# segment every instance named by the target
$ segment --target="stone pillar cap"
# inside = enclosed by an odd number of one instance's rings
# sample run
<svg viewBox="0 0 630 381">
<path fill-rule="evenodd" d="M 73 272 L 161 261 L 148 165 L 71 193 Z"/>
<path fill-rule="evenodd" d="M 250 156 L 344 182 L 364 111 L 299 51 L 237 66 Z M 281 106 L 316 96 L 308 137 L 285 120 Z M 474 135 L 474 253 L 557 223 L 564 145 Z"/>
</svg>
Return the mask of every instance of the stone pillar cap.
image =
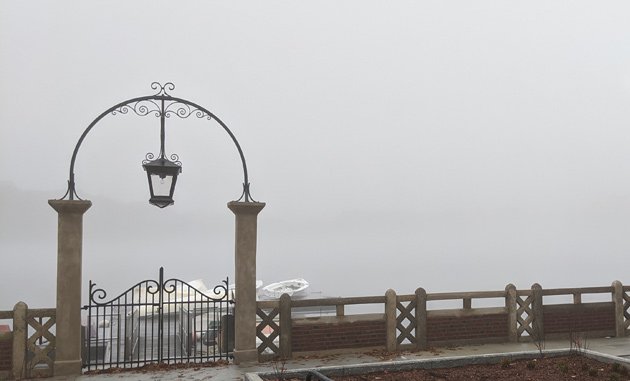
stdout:
<svg viewBox="0 0 630 381">
<path fill-rule="evenodd" d="M 89 200 L 48 200 L 49 205 L 59 213 L 82 214 L 86 212 L 92 205 L 92 202 Z"/>
<path fill-rule="evenodd" d="M 265 207 L 266 203 L 262 202 L 246 202 L 232 201 L 227 204 L 228 208 L 236 214 L 257 214 Z"/>
</svg>

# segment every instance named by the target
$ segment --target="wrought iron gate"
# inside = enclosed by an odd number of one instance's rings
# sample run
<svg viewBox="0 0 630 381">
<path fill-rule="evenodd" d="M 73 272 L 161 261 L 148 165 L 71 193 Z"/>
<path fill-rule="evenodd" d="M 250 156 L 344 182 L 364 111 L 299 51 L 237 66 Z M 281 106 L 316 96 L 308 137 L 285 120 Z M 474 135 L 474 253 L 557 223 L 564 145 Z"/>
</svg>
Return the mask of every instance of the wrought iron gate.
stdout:
<svg viewBox="0 0 630 381">
<path fill-rule="evenodd" d="M 164 270 L 160 267 L 158 280 L 146 280 L 138 283 L 113 299 L 106 301 L 107 293 L 90 280 L 88 305 L 83 307 L 87 312 L 83 335 L 83 367 L 88 370 L 112 367 L 132 368 L 155 362 L 166 363 L 203 362 L 230 359 L 234 344 L 234 333 L 233 296 L 227 279 L 210 290 L 203 287 L 201 283 L 187 283 L 175 278 L 164 280 Z"/>
</svg>

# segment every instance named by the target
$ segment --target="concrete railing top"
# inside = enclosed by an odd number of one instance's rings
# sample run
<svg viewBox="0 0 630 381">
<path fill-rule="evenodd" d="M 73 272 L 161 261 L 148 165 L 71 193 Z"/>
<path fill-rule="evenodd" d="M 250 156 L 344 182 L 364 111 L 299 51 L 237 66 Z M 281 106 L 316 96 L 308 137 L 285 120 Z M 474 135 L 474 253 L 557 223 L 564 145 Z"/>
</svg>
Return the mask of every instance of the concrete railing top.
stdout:
<svg viewBox="0 0 630 381">
<path fill-rule="evenodd" d="M 303 307 L 326 306 L 348 305 L 363 304 L 380 304 L 385 303 L 385 296 L 366 296 L 364 297 L 345 297 L 329 298 L 313 299 L 291 300 L 291 307 Z M 268 301 L 258 301 L 257 304 L 259 308 L 275 308 L 279 306 L 280 300 L 270 300 Z"/>
<path fill-rule="evenodd" d="M 547 289 L 543 289 L 541 293 L 545 296 L 558 295 L 588 294 L 605 293 L 609 293 L 613 292 L 613 286 L 608 286 L 606 287 L 594 287 L 572 288 L 565 288 Z"/>
<path fill-rule="evenodd" d="M 30 307 L 27 311 L 27 317 L 31 318 L 40 317 L 52 317 L 56 316 L 56 308 L 48 308 L 30 309 Z M 8 311 L 0 311 L 0 320 L 9 319 L 14 319 L 14 311 L 10 310 Z"/>
<path fill-rule="evenodd" d="M 495 298 L 500 298 L 505 297 L 505 291 L 478 291 L 474 292 L 459 292 L 437 293 L 427 293 L 427 300 L 431 301 L 436 300 L 442 300 L 465 299 L 472 299 Z"/>
<path fill-rule="evenodd" d="M 13 319 L 13 311 L 0 311 L 0 319 Z"/>
<path fill-rule="evenodd" d="M 380 304 L 386 302 L 386 296 L 365 296 L 361 297 L 344 297 L 313 299 L 291 300 L 291 307 L 339 306 L 362 304 Z M 507 296 L 507 290 L 489 291 L 455 292 L 426 293 L 426 301 L 432 301 L 455 300 L 460 299 L 464 300 L 496 298 L 502 298 Z M 605 286 L 601 287 L 560 288 L 548 289 L 541 289 L 542 296 L 570 295 L 579 296 L 583 294 L 591 294 L 610 293 L 614 291 L 614 286 Z M 277 308 L 279 305 L 279 300 L 270 300 L 268 301 L 257 301 L 258 308 Z M 395 295 L 399 302 L 406 302 L 414 300 L 417 296 L 414 294 Z M 528 296 L 533 295 L 533 289 L 516 290 L 516 294 L 520 296 Z M 624 291 L 630 291 L 630 286 L 623 286 Z"/>
</svg>

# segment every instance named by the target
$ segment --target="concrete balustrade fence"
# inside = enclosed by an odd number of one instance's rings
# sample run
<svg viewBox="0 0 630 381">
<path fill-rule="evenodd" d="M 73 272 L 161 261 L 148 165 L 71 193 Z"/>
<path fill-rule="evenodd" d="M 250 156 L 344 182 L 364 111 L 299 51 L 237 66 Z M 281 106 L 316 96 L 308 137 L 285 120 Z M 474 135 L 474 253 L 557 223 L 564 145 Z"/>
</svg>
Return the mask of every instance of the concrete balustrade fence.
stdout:
<svg viewBox="0 0 630 381">
<path fill-rule="evenodd" d="M 13 353 L 13 333 L 7 329 L 8 330 L 0 330 L 0 380 L 7 378 L 12 369 Z"/>
<path fill-rule="evenodd" d="M 4 320 L 10 320 L 12 324 L 12 331 L 0 333 L 0 378 L 10 378 L 14 379 L 48 377 L 53 376 L 54 361 L 56 344 L 55 332 L 56 318 L 56 309 L 29 309 L 25 303 L 19 301 L 12 311 L 0 311 L 0 324 Z"/>
<path fill-rule="evenodd" d="M 257 301 L 257 331 L 259 360 L 263 361 L 275 357 L 290 358 L 296 353 L 303 353 L 363 348 L 374 348 L 393 352 L 403 350 L 423 350 L 435 346 L 530 341 L 542 343 L 548 339 L 562 339 L 571 340 L 613 336 L 619 337 L 626 336 L 630 323 L 630 287 L 615 281 L 610 287 L 596 287 L 545 289 L 535 283 L 530 289 L 520 290 L 510 284 L 502 291 L 427 293 L 421 287 L 412 295 L 398 295 L 391 289 L 382 296 L 294 300 L 286 294 L 276 301 Z M 380 305 L 383 313 L 371 313 L 346 315 L 346 305 Z M 335 313 L 330 316 L 298 317 L 296 311 L 305 308 L 334 308 Z M 429 308 L 427 304 L 461 300 L 460 308 Z M 583 295 L 601 295 L 609 301 L 583 302 Z M 571 302 L 554 303 L 552 298 L 569 297 Z M 490 300 L 491 307 L 476 307 L 481 300 Z"/>
<path fill-rule="evenodd" d="M 398 295 L 391 289 L 381 296 L 310 299 L 293 299 L 285 294 L 278 300 L 256 302 L 256 330 L 258 359 L 262 361 L 272 358 L 290 358 L 298 354 L 318 353 L 348 349 L 377 349 L 393 352 L 404 350 L 423 350 L 437 346 L 500 342 L 535 341 L 541 343 L 548 339 L 564 339 L 569 340 L 611 336 L 620 337 L 628 335 L 630 324 L 630 287 L 615 281 L 610 287 L 597 287 L 544 289 L 536 283 L 529 289 L 519 290 L 510 284 L 500 291 L 428 293 L 420 287 L 411 295 Z M 0 326 L 4 319 L 12 322 L 12 331 L 0 332 L 0 378 L 46 377 L 54 374 L 55 354 L 58 350 L 56 340 L 56 309 L 29 309 L 25 303 L 20 302 L 10 311 L 0 311 Z M 346 313 L 349 306 L 376 306 L 378 313 Z M 303 309 L 335 311 L 327 316 L 306 317 L 297 313 Z M 443 304 L 455 301 L 460 305 L 455 308 L 445 308 Z M 596 301 L 584 301 L 594 296 L 600 298 Z M 566 299 L 558 303 L 558 297 Z"/>
</svg>

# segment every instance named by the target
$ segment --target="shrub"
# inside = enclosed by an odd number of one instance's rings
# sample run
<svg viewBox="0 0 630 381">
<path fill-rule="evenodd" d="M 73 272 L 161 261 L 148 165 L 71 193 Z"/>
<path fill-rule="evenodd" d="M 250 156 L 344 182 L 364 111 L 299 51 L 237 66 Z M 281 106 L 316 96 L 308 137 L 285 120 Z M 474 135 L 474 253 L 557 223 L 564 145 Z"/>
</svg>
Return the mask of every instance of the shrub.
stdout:
<svg viewBox="0 0 630 381">
<path fill-rule="evenodd" d="M 558 365 L 559 370 L 563 373 L 568 373 L 569 369 L 568 365 L 564 362 L 560 363 Z"/>
<path fill-rule="evenodd" d="M 624 366 L 618 363 L 614 363 L 613 365 L 612 363 L 611 369 L 612 371 L 621 375 L 626 376 L 628 375 L 628 369 Z"/>
</svg>

